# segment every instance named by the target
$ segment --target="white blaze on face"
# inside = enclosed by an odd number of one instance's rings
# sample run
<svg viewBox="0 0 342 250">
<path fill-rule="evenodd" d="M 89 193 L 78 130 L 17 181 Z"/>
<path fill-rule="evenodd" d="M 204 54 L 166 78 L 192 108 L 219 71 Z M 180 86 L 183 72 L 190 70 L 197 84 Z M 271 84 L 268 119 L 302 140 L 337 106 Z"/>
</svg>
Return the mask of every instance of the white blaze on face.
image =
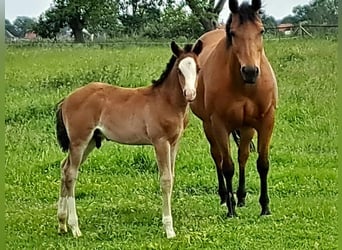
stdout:
<svg viewBox="0 0 342 250">
<path fill-rule="evenodd" d="M 179 66 L 178 66 L 183 75 L 185 80 L 185 84 L 183 89 L 183 93 L 187 101 L 192 101 L 195 99 L 196 95 L 196 89 L 197 73 L 197 69 L 196 64 L 194 58 L 190 57 L 186 57 L 180 61 Z"/>
</svg>

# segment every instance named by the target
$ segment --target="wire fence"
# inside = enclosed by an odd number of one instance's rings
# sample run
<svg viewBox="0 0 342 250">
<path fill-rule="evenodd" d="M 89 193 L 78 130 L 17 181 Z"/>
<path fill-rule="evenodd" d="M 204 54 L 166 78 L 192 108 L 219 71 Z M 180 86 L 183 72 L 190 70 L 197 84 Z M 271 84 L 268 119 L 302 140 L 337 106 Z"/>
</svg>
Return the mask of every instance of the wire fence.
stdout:
<svg viewBox="0 0 342 250">
<path fill-rule="evenodd" d="M 140 47 L 159 46 L 169 46 L 171 39 L 162 38 L 157 40 L 152 40 L 141 37 L 127 37 L 123 38 L 118 38 L 102 40 L 104 39 L 89 41 L 91 40 L 86 40 L 86 42 L 81 44 L 75 43 L 70 39 L 66 40 L 60 39 L 61 40 L 43 39 L 18 39 L 16 40 L 6 39 L 6 45 L 10 47 L 96 47 L 100 48 L 113 47 L 142 46 Z M 338 25 L 331 25 L 325 24 L 321 25 L 317 24 L 300 24 L 296 25 L 289 24 L 276 27 L 265 27 L 266 32 L 264 40 L 277 40 L 298 39 L 309 38 L 313 39 L 318 38 L 337 39 L 338 29 Z M 195 39 L 187 39 L 182 37 L 180 38 L 173 38 L 179 43 L 184 43 L 195 42 Z"/>
</svg>

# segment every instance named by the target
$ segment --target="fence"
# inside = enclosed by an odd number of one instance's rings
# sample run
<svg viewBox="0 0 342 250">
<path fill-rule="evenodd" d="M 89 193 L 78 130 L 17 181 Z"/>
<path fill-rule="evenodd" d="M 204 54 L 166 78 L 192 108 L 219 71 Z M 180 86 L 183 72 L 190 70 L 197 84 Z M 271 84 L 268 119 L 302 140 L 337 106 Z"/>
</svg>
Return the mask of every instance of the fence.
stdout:
<svg viewBox="0 0 342 250">
<path fill-rule="evenodd" d="M 76 47 L 80 46 L 85 47 L 97 47 L 101 48 L 108 47 L 116 47 L 139 46 L 169 46 L 170 42 L 170 39 L 149 40 L 149 39 L 137 37 L 131 38 L 130 36 L 125 38 L 108 39 L 105 41 L 101 40 L 87 41 L 83 44 L 76 44 L 72 41 L 68 40 L 69 41 L 61 40 L 57 41 L 46 39 L 37 39 L 35 40 L 21 39 L 14 41 L 6 40 L 6 45 L 13 47 L 63 47 L 67 46 L 72 47 Z M 265 40 L 291 39 L 310 38 L 324 37 L 325 38 L 337 38 L 338 29 L 338 25 L 329 25 L 325 24 L 321 25 L 315 24 L 302 24 L 294 25 L 290 24 L 276 27 L 265 27 L 266 32 L 265 36 Z M 183 37 L 181 38 L 174 38 L 180 43 L 194 42 L 194 38 L 190 40 Z"/>
</svg>

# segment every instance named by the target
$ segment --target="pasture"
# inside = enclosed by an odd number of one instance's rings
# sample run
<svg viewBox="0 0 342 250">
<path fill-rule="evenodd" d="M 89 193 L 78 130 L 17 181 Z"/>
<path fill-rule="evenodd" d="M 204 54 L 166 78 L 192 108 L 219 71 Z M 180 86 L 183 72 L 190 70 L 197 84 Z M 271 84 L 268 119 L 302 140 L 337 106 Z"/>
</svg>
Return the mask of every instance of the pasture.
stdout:
<svg viewBox="0 0 342 250">
<path fill-rule="evenodd" d="M 337 249 L 337 103 L 337 41 L 319 40 L 285 40 L 281 41 L 265 41 L 266 52 L 275 71 L 279 87 L 279 102 L 270 155 L 269 189 L 271 216 L 259 218 L 259 178 L 256 168 L 256 153 L 251 153 L 246 169 L 246 207 L 236 209 L 240 218 L 226 219 L 226 208 L 219 205 L 216 172 L 202 128 L 199 120 L 193 115 L 181 141 L 176 163 L 176 177 L 172 200 L 172 207 L 176 239 L 166 240 L 161 220 L 161 193 L 153 148 L 149 146 L 130 146 L 104 142 L 100 150 L 95 149 L 81 168 L 77 182 L 76 195 L 80 227 L 83 234 L 82 238 L 74 239 L 70 233 L 61 236 L 57 234 L 57 205 L 60 183 L 60 173 L 59 164 L 65 155 L 57 145 L 55 134 L 55 106 L 57 102 L 75 88 L 92 81 L 101 81 L 122 86 L 136 87 L 151 84 L 151 79 L 158 79 L 171 55 L 171 50 L 165 46 L 107 48 L 75 46 L 71 47 L 46 47 L 20 48 L 8 47 L 5 62 L 6 95 L 5 100 L 5 190 L 6 206 L 5 217 L 6 249 L 228 249 Z M 234 191 L 238 178 L 235 145 L 233 155 L 235 162 Z"/>
</svg>

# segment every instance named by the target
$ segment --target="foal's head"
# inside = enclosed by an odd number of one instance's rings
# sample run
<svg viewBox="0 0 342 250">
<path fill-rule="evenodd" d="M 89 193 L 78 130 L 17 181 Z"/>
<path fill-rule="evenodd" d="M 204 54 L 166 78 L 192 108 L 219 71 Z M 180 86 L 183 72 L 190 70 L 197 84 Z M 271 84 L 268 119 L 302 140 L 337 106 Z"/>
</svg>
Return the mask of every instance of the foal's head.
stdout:
<svg viewBox="0 0 342 250">
<path fill-rule="evenodd" d="M 226 25 L 226 29 L 228 46 L 231 46 L 233 51 L 240 65 L 240 70 L 243 82 L 252 84 L 256 82 L 260 72 L 260 61 L 263 50 L 263 43 L 262 34 L 264 33 L 264 29 L 259 13 L 261 6 L 261 0 L 252 0 L 252 4 L 250 6 L 246 1 L 239 6 L 237 0 L 229 0 L 229 6 L 231 14 Z"/>
<path fill-rule="evenodd" d="M 196 44 L 193 46 L 189 44 L 182 49 L 173 41 L 171 43 L 171 47 L 174 57 L 176 58 L 175 67 L 177 67 L 177 74 L 178 80 L 181 86 L 185 98 L 189 103 L 195 99 L 196 95 L 197 84 L 199 67 L 197 58 L 200 53 L 202 49 L 202 41 L 198 40 Z"/>
</svg>

